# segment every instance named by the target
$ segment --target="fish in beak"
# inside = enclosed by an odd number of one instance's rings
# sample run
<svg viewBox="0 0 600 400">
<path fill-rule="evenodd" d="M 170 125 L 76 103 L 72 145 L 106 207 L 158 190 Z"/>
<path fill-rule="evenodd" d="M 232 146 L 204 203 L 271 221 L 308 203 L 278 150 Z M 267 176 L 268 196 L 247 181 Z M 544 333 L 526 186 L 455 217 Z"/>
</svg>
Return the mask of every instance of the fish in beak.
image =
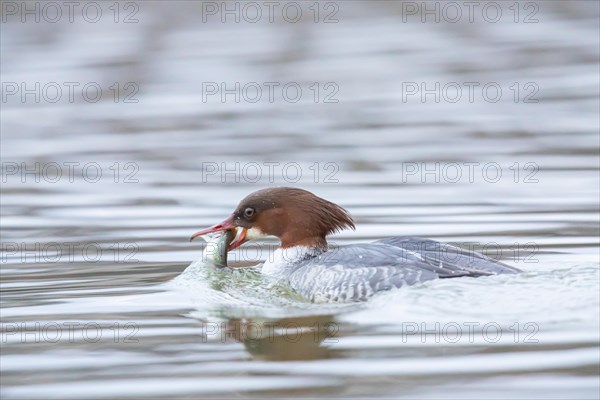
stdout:
<svg viewBox="0 0 600 400">
<path fill-rule="evenodd" d="M 203 237 L 207 242 L 203 255 L 208 263 L 210 263 L 218 268 L 224 268 L 228 266 L 227 262 L 228 260 L 228 247 L 235 237 L 237 233 L 236 229 L 224 231 L 222 235 L 218 233 L 214 237 L 213 234 L 203 236 Z"/>
<path fill-rule="evenodd" d="M 190 241 L 194 240 L 197 237 L 212 233 L 233 230 L 236 234 L 233 240 L 229 245 L 227 251 L 233 250 L 239 247 L 247 241 L 246 237 L 248 229 L 244 227 L 238 227 L 233 224 L 233 215 L 232 215 L 220 223 L 195 233 L 191 236 Z"/>
</svg>

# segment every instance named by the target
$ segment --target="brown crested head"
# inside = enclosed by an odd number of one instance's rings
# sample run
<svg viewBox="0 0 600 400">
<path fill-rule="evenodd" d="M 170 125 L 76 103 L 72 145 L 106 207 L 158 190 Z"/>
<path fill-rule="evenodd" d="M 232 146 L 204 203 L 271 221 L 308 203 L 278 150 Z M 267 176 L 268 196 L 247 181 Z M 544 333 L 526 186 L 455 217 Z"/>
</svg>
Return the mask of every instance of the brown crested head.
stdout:
<svg viewBox="0 0 600 400">
<path fill-rule="evenodd" d="M 303 189 L 284 187 L 259 190 L 249 195 L 241 201 L 233 214 L 233 225 L 248 229 L 249 239 L 263 235 L 273 235 L 280 239 L 283 248 L 299 245 L 317 247 L 326 247 L 327 243 L 325 238 L 329 234 L 349 228 L 355 228 L 352 218 L 346 210 Z"/>
</svg>

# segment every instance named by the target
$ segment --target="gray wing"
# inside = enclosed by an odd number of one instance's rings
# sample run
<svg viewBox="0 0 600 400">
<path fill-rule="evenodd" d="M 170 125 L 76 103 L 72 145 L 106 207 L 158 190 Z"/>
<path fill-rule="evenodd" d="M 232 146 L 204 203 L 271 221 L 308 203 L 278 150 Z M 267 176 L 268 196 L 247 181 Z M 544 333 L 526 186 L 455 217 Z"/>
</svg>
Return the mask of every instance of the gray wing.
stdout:
<svg viewBox="0 0 600 400">
<path fill-rule="evenodd" d="M 424 238 L 399 236 L 385 239 L 375 242 L 392 246 L 420 255 L 421 259 L 430 265 L 443 267 L 444 271 L 440 271 L 440 278 L 447 278 L 466 275 L 472 277 L 503 274 L 509 274 L 521 272 L 520 270 L 486 256 L 477 252 L 471 251 L 447 244 Z"/>
<path fill-rule="evenodd" d="M 319 302 L 363 300 L 378 292 L 435 279 L 448 272 L 442 267 L 432 265 L 422 260 L 416 255 L 401 248 L 385 244 L 370 243 L 372 244 L 360 244 L 332 249 L 320 255 L 305 261 L 290 275 L 289 283 L 295 290 L 312 301 Z M 464 277 L 469 275 L 463 272 Z"/>
<path fill-rule="evenodd" d="M 338 247 L 304 261 L 289 276 L 289 285 L 302 295 L 314 302 L 356 301 L 365 299 L 378 292 L 439 278 L 468 277 L 515 273 L 519 270 L 480 254 L 431 240 L 411 237 L 394 237 L 372 243 Z"/>
</svg>

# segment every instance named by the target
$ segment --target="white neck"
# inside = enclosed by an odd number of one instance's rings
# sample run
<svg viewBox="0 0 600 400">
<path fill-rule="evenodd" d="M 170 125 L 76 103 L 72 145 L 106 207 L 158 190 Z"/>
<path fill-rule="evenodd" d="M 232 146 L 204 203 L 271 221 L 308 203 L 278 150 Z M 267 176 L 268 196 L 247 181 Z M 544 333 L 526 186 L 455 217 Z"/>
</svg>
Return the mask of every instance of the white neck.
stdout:
<svg viewBox="0 0 600 400">
<path fill-rule="evenodd" d="M 303 246 L 292 246 L 294 247 L 283 248 L 279 247 L 264 263 L 262 268 L 261 273 L 268 275 L 280 275 L 294 269 L 295 266 L 301 261 L 316 256 L 322 252 L 322 250 L 316 248 Z"/>
</svg>

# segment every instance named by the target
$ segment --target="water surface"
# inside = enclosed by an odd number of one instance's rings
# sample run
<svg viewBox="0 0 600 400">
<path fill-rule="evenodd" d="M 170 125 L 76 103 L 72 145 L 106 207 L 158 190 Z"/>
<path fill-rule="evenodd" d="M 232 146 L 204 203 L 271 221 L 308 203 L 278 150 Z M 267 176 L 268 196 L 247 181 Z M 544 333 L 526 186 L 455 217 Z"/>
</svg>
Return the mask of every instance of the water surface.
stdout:
<svg viewBox="0 0 600 400">
<path fill-rule="evenodd" d="M 402 8 L 394 2 L 340 2 L 337 24 L 316 24 L 309 19 L 298 23 L 201 23 L 201 6 L 191 2 L 143 2 L 134 24 L 90 23 L 27 24 L 11 21 L 2 24 L 2 82 L 96 82 L 103 87 L 131 82 L 138 84 L 137 103 L 114 102 L 110 95 L 99 101 L 23 101 L 14 96 L 2 104 L 2 397 L 6 399 L 306 397 L 469 398 L 598 398 L 599 383 L 598 118 L 598 5 L 594 2 L 539 2 L 538 23 L 424 23 L 413 19 L 403 22 Z M 334 245 L 374 240 L 393 235 L 423 236 L 480 250 L 526 272 L 518 275 L 433 281 L 383 294 L 363 304 L 314 305 L 280 286 L 268 285 L 251 269 L 227 274 L 200 266 L 179 276 L 201 253 L 202 243 L 188 243 L 189 234 L 223 219 L 247 193 L 269 185 L 297 185 L 348 208 L 358 227 L 330 238 Z M 306 94 L 297 102 L 202 99 L 202 83 L 297 82 Z M 500 101 L 403 98 L 403 91 L 412 81 L 435 87 L 435 83 L 495 82 L 504 89 Z M 269 256 L 276 243 L 266 242 L 246 246 L 231 255 L 234 265 L 254 265 Z M 316 82 L 337 84 L 336 103 L 315 102 L 309 87 Z M 538 87 L 533 104 L 515 100 L 510 85 L 533 83 Z M 63 175 L 57 180 L 50 163 L 57 163 Z M 98 164 L 101 178 L 92 174 Z"/>
</svg>

